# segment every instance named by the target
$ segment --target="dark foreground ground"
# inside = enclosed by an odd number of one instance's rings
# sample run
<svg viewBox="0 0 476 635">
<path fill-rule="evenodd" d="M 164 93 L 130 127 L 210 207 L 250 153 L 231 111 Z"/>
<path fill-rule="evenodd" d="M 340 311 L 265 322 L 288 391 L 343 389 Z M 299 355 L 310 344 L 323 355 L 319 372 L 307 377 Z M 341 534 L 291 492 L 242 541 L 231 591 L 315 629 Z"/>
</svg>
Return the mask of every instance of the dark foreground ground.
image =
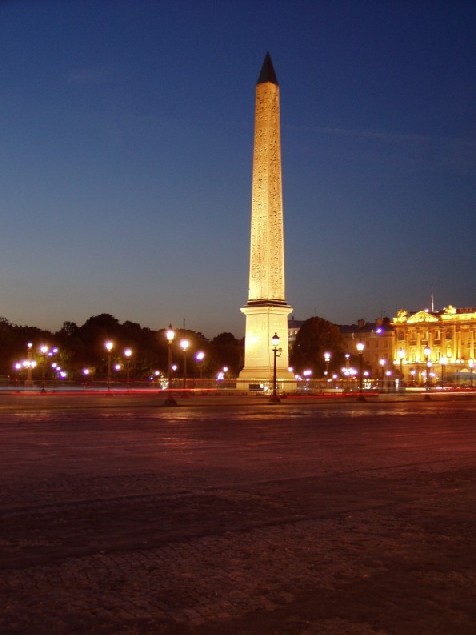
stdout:
<svg viewBox="0 0 476 635">
<path fill-rule="evenodd" d="M 177 409 L 158 406 L 153 399 L 122 397 L 77 399 L 48 396 L 19 398 L 0 397 L 0 634 L 164 634 L 439 635 L 473 635 L 476 631 L 476 402 L 357 403 L 288 401 L 274 406 L 258 400 L 207 402 L 184 401 Z"/>
</svg>

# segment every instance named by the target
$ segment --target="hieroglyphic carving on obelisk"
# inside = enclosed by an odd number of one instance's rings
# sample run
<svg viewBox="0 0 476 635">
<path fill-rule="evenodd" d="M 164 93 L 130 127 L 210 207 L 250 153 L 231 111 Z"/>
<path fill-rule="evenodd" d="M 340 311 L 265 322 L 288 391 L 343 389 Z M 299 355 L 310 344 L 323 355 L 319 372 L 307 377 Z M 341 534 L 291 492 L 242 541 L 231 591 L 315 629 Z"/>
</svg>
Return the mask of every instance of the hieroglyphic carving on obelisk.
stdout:
<svg viewBox="0 0 476 635">
<path fill-rule="evenodd" d="M 256 88 L 255 128 L 252 183 L 252 206 L 249 287 L 248 301 L 269 300 L 284 302 L 284 255 L 281 165 L 280 118 L 279 87 L 269 54 L 267 53 Z"/>
<path fill-rule="evenodd" d="M 280 122 L 279 86 L 269 53 L 267 52 L 256 87 L 255 127 L 253 163 L 250 260 L 248 304 L 240 310 L 246 315 L 245 364 L 239 378 L 269 380 L 273 365 L 271 338 L 276 332 L 280 339 L 279 345 L 282 350 L 277 363 L 280 379 L 289 379 L 293 376 L 288 371 L 288 334 L 287 317 L 292 310 L 285 302 L 284 247 L 283 209 L 282 200 Z"/>
</svg>

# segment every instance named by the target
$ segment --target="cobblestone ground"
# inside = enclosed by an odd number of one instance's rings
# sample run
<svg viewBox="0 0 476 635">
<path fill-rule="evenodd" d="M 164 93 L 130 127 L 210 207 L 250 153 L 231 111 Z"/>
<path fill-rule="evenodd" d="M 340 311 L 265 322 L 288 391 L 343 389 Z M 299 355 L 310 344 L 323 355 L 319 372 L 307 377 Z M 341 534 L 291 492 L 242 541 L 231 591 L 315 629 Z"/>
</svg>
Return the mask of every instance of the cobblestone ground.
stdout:
<svg viewBox="0 0 476 635">
<path fill-rule="evenodd" d="M 205 406 L 190 404 L 169 410 L 131 399 L 98 405 L 71 401 L 69 407 L 47 397 L 18 406 L 0 402 L 0 634 L 164 634 L 439 635 L 474 635 L 476 619 L 475 529 L 476 513 L 476 403 L 298 405 Z"/>
</svg>

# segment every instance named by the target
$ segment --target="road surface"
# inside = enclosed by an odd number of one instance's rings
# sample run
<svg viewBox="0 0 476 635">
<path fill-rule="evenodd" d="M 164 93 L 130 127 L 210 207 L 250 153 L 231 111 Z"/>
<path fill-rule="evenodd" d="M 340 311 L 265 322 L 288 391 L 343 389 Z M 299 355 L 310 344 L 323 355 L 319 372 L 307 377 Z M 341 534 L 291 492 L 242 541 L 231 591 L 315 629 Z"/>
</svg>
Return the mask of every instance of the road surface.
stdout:
<svg viewBox="0 0 476 635">
<path fill-rule="evenodd" d="M 177 408 L 165 408 L 153 398 L 120 397 L 72 398 L 47 396 L 21 398 L 1 396 L 0 412 L 0 633 L 29 635 L 95 634 L 288 635 L 474 635 L 476 620 L 476 400 L 372 403 L 287 400 L 276 406 L 261 400 L 182 400 Z"/>
</svg>

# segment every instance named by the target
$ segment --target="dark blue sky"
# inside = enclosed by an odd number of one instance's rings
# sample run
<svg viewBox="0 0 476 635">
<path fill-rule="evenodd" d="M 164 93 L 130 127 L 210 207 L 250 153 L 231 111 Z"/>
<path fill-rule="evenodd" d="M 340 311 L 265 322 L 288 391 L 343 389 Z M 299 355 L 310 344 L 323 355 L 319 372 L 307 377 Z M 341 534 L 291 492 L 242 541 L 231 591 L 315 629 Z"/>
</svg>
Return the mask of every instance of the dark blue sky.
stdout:
<svg viewBox="0 0 476 635">
<path fill-rule="evenodd" d="M 4 0 L 0 5 L 0 213 L 0 314 L 12 322 L 57 330 L 65 320 L 83 323 L 89 316 L 104 312 L 154 328 L 183 324 L 210 337 L 227 330 L 242 337 L 246 321 L 239 310 L 247 300 L 255 84 L 266 51 L 270 51 L 281 88 L 281 118 L 287 300 L 300 320 L 315 314 L 340 324 L 392 314 L 399 308 L 427 308 L 433 291 L 435 306 L 476 306 L 474 278 L 476 183 L 476 7 L 475 1 L 244 0 L 200 1 Z"/>
</svg>

